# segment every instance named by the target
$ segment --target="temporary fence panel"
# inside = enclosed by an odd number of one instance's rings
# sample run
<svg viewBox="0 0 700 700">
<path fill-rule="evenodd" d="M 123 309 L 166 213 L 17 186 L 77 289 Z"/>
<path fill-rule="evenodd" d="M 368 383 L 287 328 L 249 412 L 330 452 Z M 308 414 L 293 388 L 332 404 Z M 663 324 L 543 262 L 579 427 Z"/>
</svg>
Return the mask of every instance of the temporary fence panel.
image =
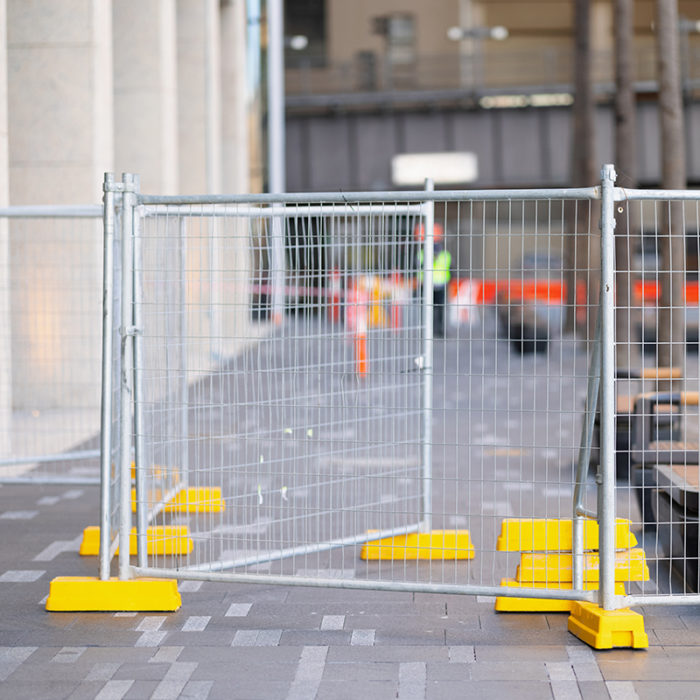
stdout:
<svg viewBox="0 0 700 700">
<path fill-rule="evenodd" d="M 543 595 L 561 602 L 597 598 L 600 566 L 610 579 L 615 546 L 631 551 L 634 538 L 625 524 L 615 528 L 615 509 L 589 478 L 584 426 L 593 430 L 601 355 L 609 373 L 610 348 L 594 340 L 601 273 L 599 230 L 601 188 L 586 189 L 174 198 L 134 195 L 133 253 L 123 253 L 124 265 L 134 265 L 134 304 L 122 305 L 122 376 L 129 377 L 133 358 L 134 431 L 131 427 L 131 387 L 121 382 L 122 408 L 120 460 L 120 574 L 133 575 L 495 594 L 508 598 Z M 188 524 L 194 548 L 171 555 L 145 545 L 148 527 Z M 138 565 L 130 567 L 128 534 L 131 525 L 130 444 L 135 445 L 136 522 L 140 540 Z M 598 538 L 596 501 L 605 503 L 604 534 Z M 611 317 L 609 301 L 596 336 L 605 340 Z M 612 214 L 612 181 L 608 177 L 606 206 Z M 601 272 L 611 274 L 610 248 Z M 603 463 L 613 456 L 603 439 Z M 284 259 L 273 249 L 283 239 Z"/>
<path fill-rule="evenodd" d="M 99 221 L 103 214 L 102 207 L 96 206 L 13 206 L 0 209 L 0 314 L 3 319 L 0 332 L 0 483 L 22 482 L 99 483 L 100 365 L 101 272 L 102 240 Z"/>
<path fill-rule="evenodd" d="M 191 519 L 195 549 L 176 565 L 193 571 L 245 570 L 275 561 L 281 573 L 314 569 L 329 551 L 377 537 L 369 529 L 385 536 L 418 530 L 424 517 L 421 498 L 422 421 L 421 311 L 409 302 L 415 275 L 406 265 L 416 257 L 415 245 L 398 245 L 404 230 L 419 218 L 420 205 L 295 205 L 267 208 L 253 204 L 141 207 L 141 242 L 135 271 L 142 297 L 135 302 L 144 354 L 136 369 L 142 430 L 137 436 L 147 468 L 144 510 L 151 525 L 168 525 L 171 516 L 155 502 L 171 487 L 200 495 L 220 487 L 225 509 Z M 282 292 L 290 305 L 289 314 L 278 319 L 272 243 L 277 226 L 285 233 L 288 269 Z M 156 568 L 173 565 L 154 556 L 148 564 Z M 254 326 L 251 301 L 255 299 L 255 316 L 270 320 Z"/>
<path fill-rule="evenodd" d="M 633 584 L 625 604 L 671 604 L 700 602 L 698 527 L 699 512 L 698 441 L 700 434 L 698 344 L 698 251 L 700 243 L 700 195 L 695 192 L 617 189 L 616 193 L 617 241 L 617 272 L 615 414 L 615 461 L 618 507 L 630 515 L 647 556 L 650 580 Z"/>
</svg>

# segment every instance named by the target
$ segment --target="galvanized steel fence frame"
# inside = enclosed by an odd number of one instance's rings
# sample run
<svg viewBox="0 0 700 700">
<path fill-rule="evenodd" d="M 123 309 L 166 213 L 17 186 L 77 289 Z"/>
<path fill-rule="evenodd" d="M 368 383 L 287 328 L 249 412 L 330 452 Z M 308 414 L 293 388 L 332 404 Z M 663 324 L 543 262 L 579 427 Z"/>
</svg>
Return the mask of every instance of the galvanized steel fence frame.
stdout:
<svg viewBox="0 0 700 700">
<path fill-rule="evenodd" d="M 120 311 L 119 337 L 120 349 L 118 440 L 113 437 L 112 400 L 103 400 L 100 578 L 109 577 L 112 557 L 119 546 L 119 578 L 143 576 L 220 581 L 257 582 L 385 590 L 459 593 L 528 598 L 543 598 L 542 588 L 423 581 L 337 578 L 283 574 L 226 573 L 213 566 L 153 566 L 146 553 L 146 527 L 151 518 L 140 495 L 148 465 L 140 463 L 143 457 L 138 438 L 142 422 L 138 373 L 134 374 L 134 358 L 143 352 L 138 300 L 142 285 L 135 272 L 140 266 L 140 229 L 145 218 L 160 213 L 190 212 L 193 206 L 203 216 L 241 215 L 246 207 L 275 221 L 283 221 L 285 207 L 297 206 L 322 213 L 324 207 L 373 207 L 389 202 L 400 210 L 419 211 L 424 223 L 422 296 L 422 357 L 419 369 L 422 379 L 422 490 L 423 516 L 414 528 L 403 527 L 380 534 L 387 536 L 431 529 L 431 439 L 433 379 L 433 228 L 436 203 L 538 201 L 561 204 L 572 199 L 586 203 L 601 202 L 600 295 L 598 322 L 591 345 L 586 405 L 574 480 L 573 503 L 572 589 L 546 588 L 547 599 L 592 601 L 609 610 L 640 603 L 698 603 L 698 596 L 616 595 L 615 410 L 615 267 L 614 256 L 615 202 L 653 195 L 616 188 L 614 166 L 604 166 L 600 187 L 553 189 L 466 191 L 432 191 L 400 192 L 217 196 L 155 196 L 138 194 L 138 180 L 128 175 L 118 184 L 109 175 L 105 182 L 105 252 L 113 249 L 115 201 L 122 201 L 121 300 L 113 307 L 114 279 L 105 274 L 104 369 L 103 396 L 111 397 L 114 377 L 110 309 Z M 599 546 L 600 590 L 586 590 L 584 583 L 584 521 L 596 519 L 600 533 Z M 584 493 L 596 411 L 600 404 L 600 465 L 597 478 L 597 509 L 586 507 Z M 272 310 L 280 313 L 283 302 L 279 286 L 284 283 L 284 253 L 279 249 L 271 254 Z M 137 509 L 138 564 L 133 566 L 130 559 L 132 449 L 134 453 Z M 316 552 L 371 540 L 367 534 L 319 543 Z M 696 196 L 689 193 L 655 193 L 670 199 Z M 272 227 L 273 246 L 284 242 L 279 229 Z M 105 271 L 116 268 L 105 257 Z M 278 551 L 280 559 L 295 552 Z M 242 562 L 265 563 L 272 558 Z M 119 467 L 112 471 L 116 454 Z"/>
<path fill-rule="evenodd" d="M 641 238 L 642 264 L 618 258 L 615 271 L 619 288 L 629 274 L 629 303 L 609 301 L 611 307 L 603 344 L 609 366 L 604 367 L 603 410 L 608 416 L 606 492 L 616 492 L 619 500 L 636 503 L 640 514 L 636 520 L 645 541 L 652 581 L 620 602 L 626 606 L 700 604 L 700 581 L 698 577 L 697 514 L 698 436 L 700 432 L 700 414 L 697 409 L 700 378 L 697 350 L 698 311 L 697 288 L 698 252 L 700 248 L 700 192 L 690 190 L 632 189 L 616 187 L 612 192 L 613 211 L 607 215 L 608 226 L 620 228 L 615 235 L 623 238 L 623 248 L 630 248 L 629 239 Z M 637 364 L 642 371 L 632 375 L 615 366 L 615 352 L 629 365 Z M 614 405 L 621 398 L 630 400 L 627 408 Z M 634 356 L 634 348 L 641 346 L 641 358 Z M 626 337 L 619 337 L 621 327 L 627 326 Z"/>
</svg>

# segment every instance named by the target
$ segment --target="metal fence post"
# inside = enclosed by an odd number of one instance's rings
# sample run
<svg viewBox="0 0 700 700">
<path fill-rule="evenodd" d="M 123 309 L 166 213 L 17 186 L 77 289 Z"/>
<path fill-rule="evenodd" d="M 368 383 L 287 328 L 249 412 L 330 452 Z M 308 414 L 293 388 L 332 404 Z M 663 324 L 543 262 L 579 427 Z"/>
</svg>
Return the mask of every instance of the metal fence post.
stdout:
<svg viewBox="0 0 700 700">
<path fill-rule="evenodd" d="M 421 268 L 423 279 L 421 294 L 423 326 L 423 359 L 422 372 L 423 380 L 422 413 L 422 501 L 421 526 L 424 532 L 429 532 L 432 528 L 432 444 L 433 390 L 433 306 L 434 300 L 433 287 L 434 239 L 434 201 L 428 201 L 425 206 L 423 252 Z M 425 185 L 425 190 L 431 193 L 434 189 L 433 180 L 427 179 Z"/>
<path fill-rule="evenodd" d="M 585 484 L 590 458 L 595 418 L 599 403 L 601 356 L 601 313 L 596 316 L 595 332 L 589 370 L 584 420 L 576 468 L 574 496 L 573 529 L 573 548 L 572 571 L 573 589 L 583 591 L 584 581 L 584 519 L 597 517 L 597 513 L 591 512 L 584 507 Z"/>
<path fill-rule="evenodd" d="M 114 200 L 114 177 L 112 173 L 105 173 L 103 187 L 104 194 L 103 201 L 104 250 L 103 255 L 103 313 L 102 338 L 101 440 L 100 475 L 100 549 L 99 576 L 101 580 L 108 580 L 110 576 L 110 558 L 111 526 L 110 522 L 111 500 L 111 444 L 112 412 L 112 367 L 113 351 L 112 334 L 114 295 L 114 229 L 115 223 Z"/>
<path fill-rule="evenodd" d="M 600 298 L 601 310 L 601 362 L 600 457 L 599 510 L 598 514 L 599 526 L 600 583 L 599 606 L 607 611 L 615 608 L 615 463 L 615 401 L 614 392 L 615 334 L 614 297 L 614 230 L 615 226 L 614 209 L 614 186 L 616 175 L 613 165 L 607 164 L 602 168 L 601 249 L 601 291 Z"/>
<path fill-rule="evenodd" d="M 134 388 L 134 448 L 137 536 L 138 566 L 145 566 L 147 562 L 147 538 L 148 510 L 146 501 L 145 476 L 144 430 L 143 409 L 144 394 L 142 383 L 142 369 L 145 363 L 142 333 L 143 326 L 142 317 L 142 307 L 143 293 L 142 289 L 143 255 L 141 228 L 141 220 L 138 209 L 132 210 L 133 224 L 133 300 Z M 133 190 L 136 195 L 139 191 L 139 178 L 135 174 Z"/>
<path fill-rule="evenodd" d="M 285 292 L 286 276 L 285 243 L 284 231 L 285 225 L 283 217 L 279 215 L 272 217 L 270 224 L 271 245 L 270 250 L 270 279 L 272 286 L 271 310 L 273 321 L 277 324 L 282 323 L 285 311 Z M 273 210 L 282 208 L 282 206 L 275 204 Z"/>
<path fill-rule="evenodd" d="M 189 431 L 188 386 L 188 377 L 187 370 L 188 366 L 187 319 L 187 233 L 186 218 L 181 218 L 178 225 L 179 247 L 179 281 L 180 307 L 179 320 L 180 324 L 179 333 L 179 360 L 181 371 L 181 376 L 179 389 L 180 411 L 180 440 L 185 442 L 185 447 L 179 449 L 181 476 L 185 484 L 189 484 L 188 465 L 188 452 L 186 441 Z"/>
<path fill-rule="evenodd" d="M 119 579 L 129 579 L 129 572 L 131 513 L 131 462 L 133 417 L 132 411 L 133 363 L 133 219 L 134 196 L 133 192 L 134 182 L 132 174 L 123 173 L 122 182 L 124 188 L 122 214 L 122 295 L 120 336 L 121 340 L 120 429 L 120 466 L 119 551 Z"/>
</svg>

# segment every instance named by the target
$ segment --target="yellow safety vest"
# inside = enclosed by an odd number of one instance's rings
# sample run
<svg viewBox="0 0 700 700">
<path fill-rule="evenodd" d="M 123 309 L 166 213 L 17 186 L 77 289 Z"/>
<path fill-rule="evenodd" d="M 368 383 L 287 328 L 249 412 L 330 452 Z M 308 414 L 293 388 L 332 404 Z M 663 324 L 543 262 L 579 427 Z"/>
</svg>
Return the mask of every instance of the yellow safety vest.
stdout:
<svg viewBox="0 0 700 700">
<path fill-rule="evenodd" d="M 445 286 L 451 278 L 450 268 L 451 266 L 451 254 L 447 249 L 443 249 L 434 257 L 433 264 L 433 286 Z M 421 250 L 419 254 L 419 259 L 421 267 L 419 278 L 422 282 L 423 276 L 423 272 L 422 268 L 423 260 L 423 251 Z"/>
</svg>

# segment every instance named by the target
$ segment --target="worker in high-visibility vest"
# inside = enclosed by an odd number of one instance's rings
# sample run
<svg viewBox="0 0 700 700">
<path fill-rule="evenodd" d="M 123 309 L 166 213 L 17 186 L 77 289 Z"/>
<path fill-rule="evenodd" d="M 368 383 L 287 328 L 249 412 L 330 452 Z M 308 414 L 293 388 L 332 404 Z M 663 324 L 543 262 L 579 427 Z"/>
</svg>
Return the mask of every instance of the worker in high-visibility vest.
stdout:
<svg viewBox="0 0 700 700">
<path fill-rule="evenodd" d="M 433 230 L 433 335 L 440 338 L 445 336 L 445 311 L 447 291 L 447 287 L 451 277 L 451 255 L 444 244 L 444 230 L 441 224 L 435 222 Z M 424 224 L 418 224 L 415 229 L 414 234 L 418 241 L 424 241 Z M 422 248 L 419 252 L 419 281 L 423 281 L 423 251 Z"/>
</svg>

